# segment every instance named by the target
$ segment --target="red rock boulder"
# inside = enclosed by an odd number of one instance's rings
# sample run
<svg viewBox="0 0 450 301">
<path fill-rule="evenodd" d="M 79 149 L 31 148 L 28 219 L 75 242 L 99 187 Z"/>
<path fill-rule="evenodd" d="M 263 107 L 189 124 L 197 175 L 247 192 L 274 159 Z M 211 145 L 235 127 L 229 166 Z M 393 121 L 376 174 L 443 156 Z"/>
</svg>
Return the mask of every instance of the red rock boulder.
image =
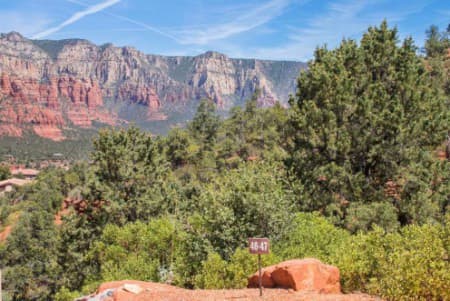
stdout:
<svg viewBox="0 0 450 301">
<path fill-rule="evenodd" d="M 340 283 L 339 269 L 333 266 L 324 264 L 319 260 L 310 258 L 312 259 L 292 260 L 286 261 L 275 265 L 264 268 L 262 272 L 262 283 L 263 287 L 270 288 L 276 287 L 283 288 L 290 288 L 296 291 L 310 291 L 327 294 L 335 294 L 341 292 Z M 248 279 L 248 287 L 251 288 L 258 287 L 258 271 Z"/>
</svg>

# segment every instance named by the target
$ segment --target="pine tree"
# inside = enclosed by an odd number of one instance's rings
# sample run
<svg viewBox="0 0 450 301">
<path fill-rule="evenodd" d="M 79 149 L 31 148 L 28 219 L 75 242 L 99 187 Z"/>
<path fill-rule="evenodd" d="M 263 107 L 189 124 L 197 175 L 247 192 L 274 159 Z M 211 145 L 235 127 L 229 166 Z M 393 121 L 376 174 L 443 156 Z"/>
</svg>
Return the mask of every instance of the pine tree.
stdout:
<svg viewBox="0 0 450 301">
<path fill-rule="evenodd" d="M 345 218 L 347 205 L 388 201 L 401 212 L 401 205 L 396 198 L 388 198 L 383 191 L 389 180 L 407 180 L 405 174 L 411 166 L 419 166 L 423 174 L 429 174 L 430 152 L 444 140 L 448 127 L 449 115 L 440 89 L 433 84 L 421 60 L 417 55 L 412 39 L 408 38 L 398 45 L 397 30 L 388 28 L 387 22 L 383 22 L 379 27 L 370 27 L 363 36 L 359 45 L 354 40 L 344 40 L 336 50 L 329 50 L 325 47 L 316 49 L 314 61 L 310 62 L 308 71 L 302 72 L 298 80 L 298 92 L 290 101 L 293 108 L 290 122 L 294 131 L 290 157 L 287 162 L 299 181 L 299 189 L 301 193 L 300 208 L 308 210 L 319 210 L 335 217 L 338 222 Z M 416 177 L 417 182 L 426 181 L 430 176 Z M 416 198 L 423 190 L 415 192 Z M 412 221 L 409 216 L 403 222 Z"/>
</svg>

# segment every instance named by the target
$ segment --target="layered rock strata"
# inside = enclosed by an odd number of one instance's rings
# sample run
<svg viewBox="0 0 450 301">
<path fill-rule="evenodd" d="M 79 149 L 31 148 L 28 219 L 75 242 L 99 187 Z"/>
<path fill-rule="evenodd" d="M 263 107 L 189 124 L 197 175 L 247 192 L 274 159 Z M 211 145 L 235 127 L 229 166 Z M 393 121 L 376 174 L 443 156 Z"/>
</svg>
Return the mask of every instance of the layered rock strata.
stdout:
<svg viewBox="0 0 450 301">
<path fill-rule="evenodd" d="M 88 41 L 76 39 L 55 41 L 45 40 L 30 40 L 13 31 L 12 33 L 0 35 L 0 135 L 21 136 L 24 128 L 33 129 L 37 135 L 56 140 L 64 140 L 63 131 L 64 127 L 91 127 L 94 121 L 109 124 L 117 124 L 122 122 L 119 108 L 125 106 L 142 106 L 139 110 L 146 120 L 162 120 L 174 111 L 181 113 L 201 98 L 209 98 L 215 101 L 219 108 L 227 109 L 248 99 L 257 89 L 261 92 L 257 102 L 262 106 L 271 106 L 277 101 L 286 102 L 289 94 L 295 92 L 295 80 L 299 72 L 306 65 L 296 62 L 280 62 L 245 59 L 231 59 L 220 53 L 210 52 L 194 57 L 169 57 L 145 54 L 131 47 L 116 47 L 110 44 L 98 46 Z M 126 116 L 130 121 L 139 116 Z"/>
</svg>

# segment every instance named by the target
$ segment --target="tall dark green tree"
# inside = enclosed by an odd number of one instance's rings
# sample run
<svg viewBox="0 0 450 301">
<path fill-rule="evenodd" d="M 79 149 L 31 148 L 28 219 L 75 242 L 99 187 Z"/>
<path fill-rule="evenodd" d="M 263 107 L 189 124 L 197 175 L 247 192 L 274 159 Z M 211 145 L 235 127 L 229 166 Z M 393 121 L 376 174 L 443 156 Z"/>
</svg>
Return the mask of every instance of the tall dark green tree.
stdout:
<svg viewBox="0 0 450 301">
<path fill-rule="evenodd" d="M 379 27 L 370 27 L 363 36 L 359 45 L 354 40 L 344 40 L 336 50 L 329 50 L 324 47 L 316 49 L 314 61 L 310 62 L 308 71 L 302 72 L 298 80 L 298 92 L 290 101 L 293 108 L 290 122 L 293 129 L 293 139 L 290 158 L 286 161 L 298 180 L 300 195 L 299 204 L 302 210 L 319 210 L 335 218 L 338 223 L 346 219 L 348 205 L 352 204 L 354 213 L 357 206 L 364 206 L 365 210 L 371 210 L 366 204 L 374 202 L 386 202 L 387 206 L 374 208 L 397 212 L 402 223 L 415 222 L 415 210 L 403 198 L 408 198 L 419 206 L 426 206 L 427 216 L 421 218 L 434 218 L 441 208 L 427 196 L 433 177 L 433 159 L 431 154 L 445 138 L 449 125 L 450 117 L 440 88 L 434 85 L 422 61 L 416 54 L 417 49 L 409 37 L 399 44 L 397 30 L 388 28 L 387 22 L 383 22 Z M 399 195 L 395 196 L 385 194 L 386 184 L 391 180 L 398 184 L 397 191 Z M 410 192 L 414 196 L 406 196 Z"/>
<path fill-rule="evenodd" d="M 9 178 L 11 175 L 10 169 L 8 167 L 4 165 L 0 165 L 0 180 L 4 180 Z"/>
<path fill-rule="evenodd" d="M 221 133 L 221 139 L 219 147 L 220 155 L 226 158 L 234 156 L 239 156 L 242 160 L 253 159 L 282 158 L 284 152 L 282 148 L 283 142 L 283 130 L 286 126 L 287 114 L 287 110 L 277 103 L 273 108 L 257 108 L 258 91 L 256 91 L 250 100 L 247 101 L 244 108 L 236 107 L 231 110 L 230 117 L 224 121 Z"/>
<path fill-rule="evenodd" d="M 54 293 L 57 286 L 58 279 L 57 278 L 59 267 L 57 263 L 56 250 L 58 242 L 58 236 L 55 227 L 53 223 L 54 219 L 53 215 L 40 209 L 35 203 L 24 212 L 7 241 L 4 249 L 0 254 L 0 264 L 4 269 L 4 288 L 13 300 L 51 300 L 50 296 Z"/>
<path fill-rule="evenodd" d="M 217 132 L 220 124 L 219 116 L 216 113 L 216 106 L 213 101 L 206 99 L 202 99 L 200 103 L 196 113 L 193 119 L 188 126 L 191 133 L 203 146 L 205 148 L 210 149 L 214 144 L 217 136 Z"/>
<path fill-rule="evenodd" d="M 188 130 L 189 132 L 196 142 L 198 146 L 193 158 L 196 162 L 197 168 L 197 175 L 200 180 L 204 182 L 209 181 L 214 175 L 217 169 L 216 160 L 215 147 L 217 140 L 218 130 L 221 123 L 218 115 L 216 112 L 216 107 L 215 103 L 207 99 L 202 99 L 196 113 L 192 121 L 188 125 Z"/>
<path fill-rule="evenodd" d="M 142 132 L 134 126 L 126 130 L 114 131 L 102 131 L 94 142 L 94 150 L 92 154 L 94 174 L 88 182 L 88 188 L 85 194 L 88 201 L 94 202 L 99 201 L 108 201 L 107 209 L 111 219 L 122 223 L 139 219 L 147 219 L 153 215 L 157 215 L 166 204 L 162 192 L 163 187 L 169 173 L 169 165 L 162 154 L 157 141 L 148 133 Z"/>
<path fill-rule="evenodd" d="M 424 48 L 426 63 L 435 84 L 443 87 L 447 95 L 450 95 L 450 62 L 449 58 L 450 44 L 450 24 L 446 31 L 440 32 L 438 26 L 432 25 L 426 32 L 426 39 Z"/>
<path fill-rule="evenodd" d="M 426 32 L 425 51 L 427 57 L 436 57 L 446 55 L 447 51 L 450 46 L 449 33 L 448 31 L 444 32 L 440 32 L 438 27 L 436 25 L 432 25 Z M 450 28 L 450 23 L 449 26 Z"/>
</svg>

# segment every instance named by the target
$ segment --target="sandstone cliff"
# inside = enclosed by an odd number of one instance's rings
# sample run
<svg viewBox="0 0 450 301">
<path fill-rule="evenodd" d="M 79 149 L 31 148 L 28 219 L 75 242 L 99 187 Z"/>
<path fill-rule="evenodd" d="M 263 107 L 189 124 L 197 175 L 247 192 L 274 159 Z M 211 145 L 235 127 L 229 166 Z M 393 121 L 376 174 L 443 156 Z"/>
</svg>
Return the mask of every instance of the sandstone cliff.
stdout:
<svg viewBox="0 0 450 301">
<path fill-rule="evenodd" d="M 95 121 L 112 125 L 138 120 L 164 120 L 175 111 L 179 114 L 190 107 L 194 107 L 198 100 L 205 97 L 213 99 L 218 107 L 225 110 L 250 98 L 256 88 L 262 92 L 258 101 L 261 106 L 270 106 L 277 101 L 286 102 L 289 94 L 295 92 L 295 80 L 301 68 L 305 67 L 304 63 L 253 60 L 249 59 L 231 59 L 220 53 L 210 52 L 194 57 L 169 57 L 145 54 L 131 47 L 116 47 L 110 44 L 99 46 L 85 40 L 29 40 L 14 32 L 0 35 L 0 135 L 21 136 L 24 130 L 33 130 L 38 135 L 55 140 L 64 140 L 64 128 L 83 127 L 88 129 Z M 138 107 L 134 111 L 131 107 Z"/>
</svg>

